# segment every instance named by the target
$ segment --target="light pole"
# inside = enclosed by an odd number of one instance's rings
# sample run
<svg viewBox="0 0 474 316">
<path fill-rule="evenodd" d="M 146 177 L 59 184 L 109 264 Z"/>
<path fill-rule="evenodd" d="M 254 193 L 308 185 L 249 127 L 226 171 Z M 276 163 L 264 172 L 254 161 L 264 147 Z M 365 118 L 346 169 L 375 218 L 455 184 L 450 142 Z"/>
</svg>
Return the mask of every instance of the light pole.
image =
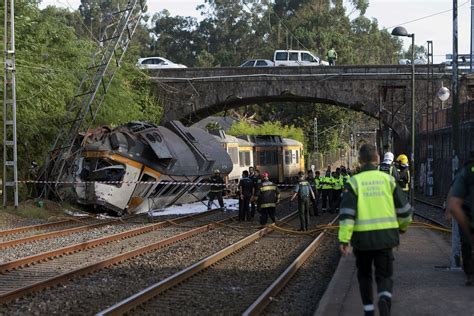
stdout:
<svg viewBox="0 0 474 316">
<path fill-rule="evenodd" d="M 391 34 L 395 36 L 410 37 L 412 38 L 412 43 L 411 80 L 412 85 L 411 94 L 411 143 L 410 166 L 410 203 L 413 207 L 414 203 L 414 192 L 415 168 L 414 164 L 415 150 L 415 120 L 416 122 L 415 113 L 415 33 L 409 34 L 404 27 L 399 26 L 392 30 Z"/>
</svg>

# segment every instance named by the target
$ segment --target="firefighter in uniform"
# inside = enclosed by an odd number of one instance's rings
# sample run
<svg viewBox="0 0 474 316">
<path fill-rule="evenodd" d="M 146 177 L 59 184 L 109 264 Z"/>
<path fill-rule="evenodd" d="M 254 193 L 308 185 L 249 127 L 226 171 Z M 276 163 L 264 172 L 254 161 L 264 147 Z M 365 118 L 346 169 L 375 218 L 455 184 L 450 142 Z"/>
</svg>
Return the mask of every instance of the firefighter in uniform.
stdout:
<svg viewBox="0 0 474 316">
<path fill-rule="evenodd" d="M 212 184 L 210 190 L 208 197 L 209 197 L 208 206 L 208 210 L 210 210 L 213 202 L 216 197 L 219 203 L 220 207 L 220 208 L 224 209 L 223 192 L 225 183 L 223 178 L 222 178 L 220 174 L 220 170 L 216 169 L 214 171 L 214 175 L 210 178 L 209 182 Z"/>
<path fill-rule="evenodd" d="M 322 212 L 328 211 L 328 210 L 332 209 L 332 182 L 333 182 L 330 171 L 326 171 L 326 175 L 322 177 L 320 181 L 322 194 Z"/>
<path fill-rule="evenodd" d="M 461 170 L 456 175 L 451 189 L 449 194 L 447 210 L 457 221 L 459 223 L 461 235 L 461 249 L 463 268 L 466 275 L 466 286 L 474 286 L 474 152 L 471 152 L 469 161 L 467 161 Z"/>
<path fill-rule="evenodd" d="M 314 216 L 318 216 L 317 201 L 316 194 L 317 196 L 316 179 L 313 174 L 313 172 L 310 168 L 310 170 L 308 170 L 308 175 L 306 180 L 308 181 L 314 194 L 312 195 L 310 195 L 312 210 L 312 212 L 310 212 L 310 215 Z"/>
<path fill-rule="evenodd" d="M 246 169 L 242 173 L 242 177 L 240 180 L 238 185 L 240 194 L 239 205 L 239 221 L 249 221 L 251 217 L 249 206 L 251 200 L 253 195 L 254 185 L 253 181 L 249 177 L 249 173 Z"/>
<path fill-rule="evenodd" d="M 298 209 L 300 221 L 300 231 L 304 231 L 308 230 L 309 214 L 310 196 L 315 201 L 315 196 L 311 186 L 310 182 L 306 181 L 303 172 L 299 172 L 298 177 L 299 175 L 299 180 L 293 191 L 294 193 L 291 199 L 292 202 L 298 196 Z"/>
<path fill-rule="evenodd" d="M 254 169 L 253 172 L 253 176 L 252 174 L 248 175 L 253 182 L 254 186 L 253 192 L 253 197 L 251 201 L 251 213 L 250 215 L 252 219 L 254 218 L 256 211 L 257 207 L 256 198 L 259 189 L 262 182 L 262 177 L 261 179 L 260 173 L 258 169 Z"/>
<path fill-rule="evenodd" d="M 411 221 L 411 207 L 393 177 L 377 170 L 378 156 L 375 146 L 368 144 L 364 144 L 359 151 L 359 161 L 362 165 L 360 173 L 351 177 L 344 189 L 340 212 L 340 224 L 339 232 L 340 250 L 345 255 L 350 253 L 349 242 L 356 257 L 357 274 L 365 315 L 374 315 L 374 305 L 372 287 L 372 265 L 375 265 L 375 277 L 377 285 L 379 311 L 381 316 L 390 315 L 393 282 L 392 278 L 393 270 L 393 259 L 392 248 L 399 246 L 399 234 L 406 231 Z"/>
<path fill-rule="evenodd" d="M 268 172 L 263 172 L 262 177 L 263 181 L 258 189 L 258 196 L 257 198 L 260 215 L 260 224 L 265 225 L 269 216 L 274 223 L 276 222 L 275 214 L 276 210 L 276 205 L 279 203 L 280 195 L 279 191 L 276 185 L 269 180 L 269 176 Z"/>
<path fill-rule="evenodd" d="M 384 154 L 384 158 L 382 162 L 378 168 L 378 170 L 382 171 L 394 177 L 398 184 L 399 179 L 399 176 L 398 171 L 393 164 L 394 157 L 393 153 L 389 152 L 388 152 Z"/>
<path fill-rule="evenodd" d="M 410 186 L 411 178 L 409 169 L 409 165 L 408 158 L 406 155 L 402 154 L 397 157 L 397 169 L 399 176 L 398 183 L 402 189 L 404 193 L 408 196 L 410 191 Z"/>
</svg>

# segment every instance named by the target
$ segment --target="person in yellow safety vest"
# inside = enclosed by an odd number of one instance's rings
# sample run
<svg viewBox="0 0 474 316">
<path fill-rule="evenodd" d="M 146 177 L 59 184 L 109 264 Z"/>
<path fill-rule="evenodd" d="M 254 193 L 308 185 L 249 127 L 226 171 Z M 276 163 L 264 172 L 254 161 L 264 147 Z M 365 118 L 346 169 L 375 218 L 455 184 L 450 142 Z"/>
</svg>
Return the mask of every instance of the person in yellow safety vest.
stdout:
<svg viewBox="0 0 474 316">
<path fill-rule="evenodd" d="M 322 212 L 329 211 L 327 210 L 332 209 L 332 179 L 330 170 L 328 170 L 325 175 L 320 180 L 322 196 Z"/>
<path fill-rule="evenodd" d="M 315 210 L 315 216 L 319 216 L 319 202 L 321 201 L 322 189 L 321 179 L 320 175 L 320 171 L 319 170 L 315 172 L 315 185 L 316 191 Z"/>
<path fill-rule="evenodd" d="M 341 169 L 337 167 L 335 173 L 333 173 L 333 207 L 332 212 L 337 212 L 339 209 L 339 205 L 341 200 L 341 196 L 343 185 L 343 178 L 341 174 Z"/>
<path fill-rule="evenodd" d="M 406 155 L 402 154 L 397 157 L 396 163 L 397 161 L 397 166 L 399 177 L 398 182 L 404 193 L 408 195 L 410 190 L 411 175 L 410 175 L 408 158 Z"/>
<path fill-rule="evenodd" d="M 338 236 L 340 244 L 340 249 L 343 255 L 348 255 L 350 251 L 349 242 L 353 248 L 358 272 L 357 274 L 365 315 L 374 315 L 375 311 L 372 287 L 372 266 L 375 265 L 375 278 L 377 286 L 379 314 L 383 316 L 390 314 L 393 282 L 392 278 L 393 270 L 393 256 L 392 249 L 399 245 L 399 234 L 406 232 L 412 220 L 412 209 L 401 189 L 396 183 L 394 178 L 383 172 L 377 170 L 378 156 L 375 146 L 368 144 L 364 144 L 359 151 L 359 161 L 362 165 L 360 173 L 352 176 L 344 188 L 340 211 L 339 231 Z"/>
<path fill-rule="evenodd" d="M 348 174 L 348 170 L 344 167 L 341 168 L 341 173 L 343 180 L 343 188 L 346 183 L 347 183 L 351 176 Z"/>
</svg>

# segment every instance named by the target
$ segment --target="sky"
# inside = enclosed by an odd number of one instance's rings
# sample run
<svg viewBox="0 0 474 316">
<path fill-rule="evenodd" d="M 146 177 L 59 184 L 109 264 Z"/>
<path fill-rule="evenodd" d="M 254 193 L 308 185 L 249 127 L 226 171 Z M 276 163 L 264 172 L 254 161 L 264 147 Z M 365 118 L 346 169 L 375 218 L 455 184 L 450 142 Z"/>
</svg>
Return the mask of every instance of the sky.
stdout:
<svg viewBox="0 0 474 316">
<path fill-rule="evenodd" d="M 426 45 L 427 40 L 433 40 L 434 62 L 441 62 L 445 59 L 445 55 L 452 52 L 452 0 L 369 0 L 369 7 L 365 15 L 370 18 L 377 18 L 380 27 L 389 28 L 389 30 L 398 25 L 403 25 L 409 33 L 415 33 L 415 42 L 417 46 Z M 199 13 L 195 9 L 197 5 L 202 4 L 205 0 L 147 0 L 150 14 L 166 9 L 173 15 L 193 16 L 199 18 Z M 468 54 L 470 49 L 470 30 L 471 26 L 470 19 L 470 4 L 471 0 L 458 0 L 458 51 L 462 54 Z M 43 0 L 42 7 L 49 5 L 53 5 L 72 8 L 76 9 L 80 5 L 80 0 Z M 411 43 L 411 38 L 403 38 L 404 42 L 404 47 L 407 49 Z M 438 14 L 443 11 L 449 11 L 444 13 Z M 420 20 L 412 22 L 409 21 L 420 19 Z M 426 17 L 435 14 L 433 17 Z"/>
</svg>

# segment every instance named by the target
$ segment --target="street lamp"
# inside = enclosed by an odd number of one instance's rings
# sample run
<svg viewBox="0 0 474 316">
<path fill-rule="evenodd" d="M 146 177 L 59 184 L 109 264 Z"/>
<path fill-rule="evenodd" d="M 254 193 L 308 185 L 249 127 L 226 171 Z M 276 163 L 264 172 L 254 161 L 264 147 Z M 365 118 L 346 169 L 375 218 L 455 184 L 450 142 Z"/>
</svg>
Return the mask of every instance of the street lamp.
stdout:
<svg viewBox="0 0 474 316">
<path fill-rule="evenodd" d="M 410 167 L 410 203 L 413 207 L 414 203 L 414 188 L 415 170 L 414 166 L 415 148 L 415 33 L 409 34 L 404 27 L 398 26 L 392 30 L 391 34 L 395 36 L 408 37 L 412 37 L 412 57 L 411 66 L 412 64 L 411 73 L 412 84 L 411 95 L 412 100 L 411 105 L 411 144 Z"/>
</svg>

